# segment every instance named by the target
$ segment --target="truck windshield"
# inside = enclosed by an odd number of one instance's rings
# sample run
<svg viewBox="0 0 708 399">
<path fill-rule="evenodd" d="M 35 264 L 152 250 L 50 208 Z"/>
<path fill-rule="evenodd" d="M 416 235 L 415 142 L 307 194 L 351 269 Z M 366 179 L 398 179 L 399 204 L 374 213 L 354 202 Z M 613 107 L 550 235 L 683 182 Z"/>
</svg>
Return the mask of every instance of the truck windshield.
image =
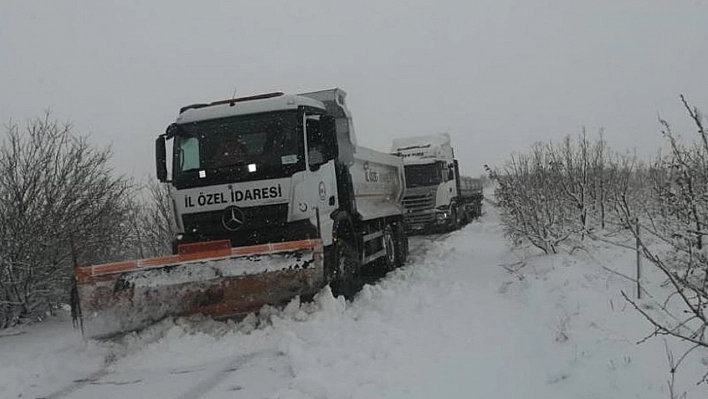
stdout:
<svg viewBox="0 0 708 399">
<path fill-rule="evenodd" d="M 304 169 L 304 148 L 298 113 L 294 111 L 273 112 L 181 124 L 181 133 L 175 138 L 174 151 L 174 176 L 189 175 L 200 170 L 209 171 L 227 171 L 249 177 L 274 178 L 289 175 L 295 170 Z"/>
<path fill-rule="evenodd" d="M 431 186 L 440 184 L 442 180 L 441 169 L 439 163 L 429 163 L 431 164 L 413 165 L 409 165 L 405 166 L 406 183 L 407 187 L 416 187 Z"/>
</svg>

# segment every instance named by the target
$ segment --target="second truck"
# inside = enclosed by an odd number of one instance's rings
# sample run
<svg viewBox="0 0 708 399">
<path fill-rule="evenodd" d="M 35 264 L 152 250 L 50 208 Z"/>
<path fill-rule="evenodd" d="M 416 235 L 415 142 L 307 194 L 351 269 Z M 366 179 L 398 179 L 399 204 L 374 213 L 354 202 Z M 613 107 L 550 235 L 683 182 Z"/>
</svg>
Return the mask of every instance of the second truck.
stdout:
<svg viewBox="0 0 708 399">
<path fill-rule="evenodd" d="M 459 165 L 450 142 L 449 133 L 433 135 L 401 138 L 393 140 L 392 153 L 403 158 L 405 167 L 406 189 L 403 202 L 406 211 L 405 218 L 408 230 L 419 231 L 453 230 L 481 215 L 483 192 L 481 180 L 460 175 Z"/>
<path fill-rule="evenodd" d="M 140 328 L 165 317 L 201 313 L 214 316 L 232 316 L 256 310 L 265 304 L 283 303 L 297 296 L 311 296 L 329 283 L 336 293 L 348 294 L 357 288 L 360 270 L 368 265 L 389 270 L 405 263 L 408 251 L 402 202 L 405 186 L 403 162 L 401 157 L 368 149 L 357 144 L 351 116 L 345 102 L 345 91 L 333 89 L 296 95 L 276 93 L 191 105 L 182 108 L 178 117 L 156 141 L 156 161 L 158 179 L 169 185 L 176 230 L 173 255 L 77 268 L 75 273 L 77 304 L 86 337 L 103 337 Z"/>
</svg>

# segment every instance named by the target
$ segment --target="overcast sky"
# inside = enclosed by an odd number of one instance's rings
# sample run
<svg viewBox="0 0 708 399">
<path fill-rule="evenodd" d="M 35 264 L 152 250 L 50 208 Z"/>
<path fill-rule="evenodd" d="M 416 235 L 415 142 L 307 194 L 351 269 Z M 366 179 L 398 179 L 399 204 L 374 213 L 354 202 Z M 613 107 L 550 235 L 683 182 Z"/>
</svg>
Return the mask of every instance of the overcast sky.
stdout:
<svg viewBox="0 0 708 399">
<path fill-rule="evenodd" d="M 23 122 L 49 108 L 58 119 L 72 121 L 78 133 L 88 134 L 96 145 L 113 147 L 116 171 L 141 177 L 153 173 L 154 139 L 174 120 L 181 105 L 230 98 L 235 87 L 240 96 L 273 91 L 300 92 L 339 87 L 347 91 L 359 144 L 387 152 L 394 137 L 450 132 L 463 172 L 479 175 L 484 164 L 500 165 L 510 153 L 523 151 L 534 141 L 561 140 L 566 134 L 577 135 L 584 125 L 591 134 L 602 128 L 611 147 L 651 155 L 662 143 L 656 116 L 661 114 L 689 137 L 693 132 L 679 101 L 679 93 L 708 114 L 708 2 L 702 0 L 537 0 L 382 1 L 266 0 L 193 1 L 95 0 L 72 1 L 0 0 L 0 122 Z"/>
</svg>

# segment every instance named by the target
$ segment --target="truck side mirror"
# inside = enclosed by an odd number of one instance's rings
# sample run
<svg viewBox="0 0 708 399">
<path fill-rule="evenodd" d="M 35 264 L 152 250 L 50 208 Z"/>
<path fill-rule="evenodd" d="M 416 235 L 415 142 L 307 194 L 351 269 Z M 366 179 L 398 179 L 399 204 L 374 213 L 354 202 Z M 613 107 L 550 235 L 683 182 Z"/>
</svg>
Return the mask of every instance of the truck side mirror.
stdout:
<svg viewBox="0 0 708 399">
<path fill-rule="evenodd" d="M 166 152 L 165 137 L 160 135 L 156 140 L 155 145 L 156 172 L 157 177 L 160 182 L 166 182 L 167 180 Z"/>
</svg>

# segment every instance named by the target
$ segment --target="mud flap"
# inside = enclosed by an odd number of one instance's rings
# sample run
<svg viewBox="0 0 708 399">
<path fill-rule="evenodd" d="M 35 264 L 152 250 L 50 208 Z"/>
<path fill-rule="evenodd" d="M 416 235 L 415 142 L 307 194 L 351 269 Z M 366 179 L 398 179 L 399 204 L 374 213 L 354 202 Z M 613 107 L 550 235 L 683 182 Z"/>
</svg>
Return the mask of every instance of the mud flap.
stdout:
<svg viewBox="0 0 708 399">
<path fill-rule="evenodd" d="M 320 240 L 305 240 L 234 248 L 229 247 L 205 251 L 186 251 L 179 255 L 126 262 L 77 268 L 75 274 L 77 293 L 85 338 L 103 338 L 143 328 L 166 317 L 200 313 L 214 317 L 230 317 L 255 311 L 267 304 L 275 305 L 284 303 L 297 296 L 313 295 L 325 285 L 322 244 Z"/>
</svg>

